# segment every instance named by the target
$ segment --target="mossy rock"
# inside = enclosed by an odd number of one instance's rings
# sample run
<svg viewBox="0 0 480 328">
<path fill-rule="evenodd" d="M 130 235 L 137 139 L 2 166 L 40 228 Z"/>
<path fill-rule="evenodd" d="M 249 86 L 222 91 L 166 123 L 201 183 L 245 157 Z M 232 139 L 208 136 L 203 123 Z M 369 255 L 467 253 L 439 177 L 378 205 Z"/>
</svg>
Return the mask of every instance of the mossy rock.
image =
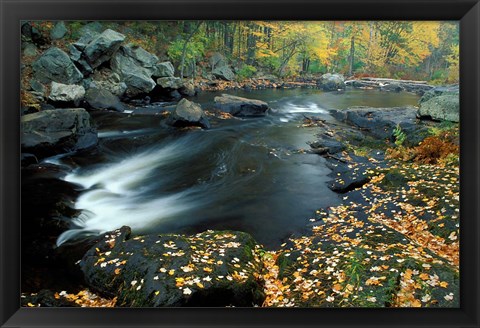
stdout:
<svg viewBox="0 0 480 328">
<path fill-rule="evenodd" d="M 260 277 L 262 266 L 258 257 L 259 246 L 249 234 L 235 231 L 208 231 L 192 236 L 169 234 L 138 236 L 131 239 L 128 226 L 106 234 L 101 241 L 87 252 L 80 264 L 85 276 L 86 281 L 90 287 L 109 297 L 118 297 L 117 305 L 127 307 L 199 306 L 250 306 L 262 304 L 264 296 Z"/>
</svg>

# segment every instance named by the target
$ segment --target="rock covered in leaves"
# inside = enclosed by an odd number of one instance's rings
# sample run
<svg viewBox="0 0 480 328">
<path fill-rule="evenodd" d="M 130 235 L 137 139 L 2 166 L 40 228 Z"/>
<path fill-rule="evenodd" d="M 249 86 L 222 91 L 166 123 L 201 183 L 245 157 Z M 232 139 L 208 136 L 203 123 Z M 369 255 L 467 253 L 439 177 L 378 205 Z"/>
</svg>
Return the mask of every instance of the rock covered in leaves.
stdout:
<svg viewBox="0 0 480 328">
<path fill-rule="evenodd" d="M 388 168 L 378 168 L 371 180 L 364 188 L 353 191 L 344 196 L 345 204 L 318 211 L 312 230 L 314 235 L 294 238 L 281 250 L 269 253 L 266 263 L 269 272 L 264 276 L 267 294 L 265 306 L 334 307 L 459 307 L 459 244 L 458 237 L 459 225 L 458 168 L 446 168 L 413 164 L 404 166 L 392 165 Z M 433 171 L 436 177 L 434 181 L 430 178 Z"/>
<path fill-rule="evenodd" d="M 327 183 L 328 188 L 337 193 L 345 193 L 361 187 L 370 181 L 371 175 L 374 171 L 370 170 L 374 167 L 365 157 L 356 156 L 352 154 L 348 154 L 348 157 L 355 159 L 348 162 L 341 162 L 331 158 L 327 159 L 327 166 L 333 171 L 328 175 L 334 179 L 328 182 Z"/>
<path fill-rule="evenodd" d="M 258 246 L 251 236 L 243 232 L 223 231 L 208 231 L 191 236 L 171 234 L 130 237 L 130 227 L 122 228 L 105 234 L 98 243 L 86 253 L 80 264 L 88 286 L 110 297 L 117 297 L 117 306 L 132 307 L 193 306 L 249 306 L 262 303 L 264 296 L 259 278 L 261 265 L 257 256 Z"/>
<path fill-rule="evenodd" d="M 83 79 L 83 75 L 77 68 L 66 53 L 62 50 L 56 47 L 51 47 L 40 56 L 32 65 L 34 72 L 35 79 L 44 83 L 48 83 L 53 81 L 65 84 L 74 84 L 79 82 Z"/>
<path fill-rule="evenodd" d="M 214 98 L 215 108 L 228 113 L 235 116 L 261 116 L 265 115 L 269 107 L 267 103 L 261 100 L 245 98 L 226 94 L 223 94 Z"/>
<path fill-rule="evenodd" d="M 23 307 L 112 307 L 115 305 L 116 299 L 109 300 L 101 297 L 87 290 L 82 290 L 75 294 L 64 291 L 56 292 L 44 289 L 36 293 L 22 294 L 21 299 L 21 303 Z"/>
<path fill-rule="evenodd" d="M 24 115 L 21 118 L 22 138 L 21 142 L 23 151 L 34 154 L 38 158 L 42 158 L 56 154 L 83 149 L 89 148 L 97 144 L 97 133 L 90 123 L 90 116 L 86 110 L 82 108 L 67 108 L 63 109 L 45 110 L 40 112 Z"/>
<path fill-rule="evenodd" d="M 181 127 L 190 126 L 199 126 L 203 128 L 210 128 L 210 124 L 205 114 L 200 105 L 190 101 L 186 99 L 182 99 L 177 105 L 171 116 L 169 118 L 169 124 L 173 126 Z"/>
</svg>

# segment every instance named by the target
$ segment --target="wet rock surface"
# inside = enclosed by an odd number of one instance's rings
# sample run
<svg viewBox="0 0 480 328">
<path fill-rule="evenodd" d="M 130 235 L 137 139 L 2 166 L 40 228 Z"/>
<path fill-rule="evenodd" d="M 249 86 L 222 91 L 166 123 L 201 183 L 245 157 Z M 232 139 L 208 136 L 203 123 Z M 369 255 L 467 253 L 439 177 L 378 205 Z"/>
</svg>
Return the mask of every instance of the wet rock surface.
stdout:
<svg viewBox="0 0 480 328">
<path fill-rule="evenodd" d="M 375 138 L 382 140 L 391 140 L 392 138 L 394 129 L 398 126 L 406 133 L 408 139 L 415 145 L 426 136 L 426 130 L 425 126 L 418 124 L 416 115 L 417 109 L 413 107 L 372 108 L 368 107 L 355 107 L 344 110 L 332 110 L 331 113 L 336 119 L 360 129 Z"/>
<path fill-rule="evenodd" d="M 182 99 L 176 106 L 174 110 L 168 120 L 168 124 L 179 127 L 192 126 L 199 126 L 203 128 L 210 128 L 210 124 L 205 114 L 200 105 L 190 101 L 186 99 Z"/>
<path fill-rule="evenodd" d="M 95 146 L 97 142 L 97 135 L 96 131 L 91 125 L 90 120 L 90 116 L 86 110 L 82 108 L 67 108 L 63 109 L 46 110 L 36 113 L 25 115 L 21 117 L 22 136 L 22 148 L 25 152 L 29 152 L 40 158 L 62 153 L 89 148 Z"/>
<path fill-rule="evenodd" d="M 269 107 L 267 103 L 260 100 L 252 99 L 245 98 L 226 94 L 222 94 L 222 96 L 215 97 L 215 108 L 228 113 L 235 116 L 261 116 L 265 115 Z"/>
</svg>

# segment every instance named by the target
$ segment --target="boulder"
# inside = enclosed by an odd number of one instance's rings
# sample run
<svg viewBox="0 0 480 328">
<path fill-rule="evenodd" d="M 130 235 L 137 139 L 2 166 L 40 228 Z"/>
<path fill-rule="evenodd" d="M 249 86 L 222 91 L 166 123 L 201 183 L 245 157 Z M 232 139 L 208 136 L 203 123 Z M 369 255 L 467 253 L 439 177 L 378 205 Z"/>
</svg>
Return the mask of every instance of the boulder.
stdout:
<svg viewBox="0 0 480 328">
<path fill-rule="evenodd" d="M 345 80 L 343 76 L 344 75 L 333 73 L 335 74 L 328 73 L 323 75 L 322 74 L 321 78 L 317 81 L 317 87 L 322 89 L 325 91 L 336 91 L 340 89 L 345 89 Z"/>
<path fill-rule="evenodd" d="M 118 111 L 123 113 L 124 105 L 120 101 L 118 97 L 113 94 L 109 91 L 105 89 L 89 88 L 86 93 L 85 100 L 89 106 L 95 109 L 109 109 Z"/>
<path fill-rule="evenodd" d="M 73 299 L 68 299 L 59 295 L 58 292 L 50 291 L 52 290 L 42 289 L 37 293 L 27 294 L 23 294 L 21 298 L 21 305 L 25 307 L 33 306 L 38 307 L 50 307 L 48 308 L 55 307 L 80 307 L 80 305 L 76 303 Z"/>
<path fill-rule="evenodd" d="M 97 141 L 97 133 L 90 123 L 90 116 L 86 110 L 82 108 L 70 108 L 64 109 L 46 110 L 39 112 L 21 116 L 21 128 L 22 134 L 21 138 L 22 152 L 32 153 L 39 159 L 57 154 L 89 148 L 96 145 Z"/>
<path fill-rule="evenodd" d="M 218 67 L 223 67 L 228 65 L 227 62 L 226 58 L 221 54 L 217 52 L 215 54 L 214 52 L 210 58 L 209 57 L 209 62 L 212 70 L 213 70 Z"/>
<path fill-rule="evenodd" d="M 128 51 L 121 47 L 119 51 L 112 57 L 110 64 L 113 71 L 119 74 L 120 78 L 124 81 L 127 86 L 126 94 L 131 97 L 137 96 L 143 94 L 148 93 L 153 90 L 156 85 L 155 81 L 151 77 L 150 71 L 140 66 L 136 60 L 128 55 Z"/>
<path fill-rule="evenodd" d="M 72 45 L 69 46 L 70 57 L 72 61 L 77 62 L 82 58 L 82 54 L 81 50 L 80 50 L 72 44 Z"/>
<path fill-rule="evenodd" d="M 53 81 L 65 84 L 75 84 L 83 79 L 83 75 L 77 68 L 66 53 L 57 47 L 53 47 L 45 51 L 39 59 L 33 63 L 32 67 L 33 67 L 35 79 L 44 83 L 48 83 Z"/>
<path fill-rule="evenodd" d="M 445 120 L 455 122 L 459 122 L 459 85 L 449 85 L 451 86 L 436 87 L 424 93 L 424 94 L 419 101 L 418 117 L 428 117 L 435 120 Z"/>
<path fill-rule="evenodd" d="M 63 21 L 60 21 L 56 23 L 54 27 L 51 31 L 50 34 L 50 38 L 53 40 L 61 39 L 65 36 L 68 31 Z"/>
<path fill-rule="evenodd" d="M 418 111 L 418 117 L 428 117 L 434 120 L 457 122 L 459 122 L 460 118 L 460 111 L 459 96 L 454 94 L 442 94 L 442 95 L 433 97 L 425 101 L 420 103 L 420 107 Z"/>
<path fill-rule="evenodd" d="M 30 87 L 33 91 L 41 93 L 41 94 L 45 94 L 46 90 L 44 85 L 37 81 L 32 79 L 31 81 L 30 79 Z"/>
<path fill-rule="evenodd" d="M 109 60 L 114 53 L 118 50 L 121 44 L 125 39 L 124 35 L 110 29 L 107 29 L 92 40 L 85 48 L 83 52 L 87 61 L 93 69 L 97 68 L 99 66 L 103 63 Z"/>
<path fill-rule="evenodd" d="M 76 106 L 78 106 L 85 95 L 85 90 L 83 86 L 75 85 L 69 85 L 53 82 L 51 84 L 51 90 L 48 99 L 53 102 L 58 103 L 72 103 Z"/>
<path fill-rule="evenodd" d="M 235 231 L 208 231 L 191 236 L 172 234 L 139 236 L 130 238 L 130 227 L 123 227 L 114 231 L 106 233 L 83 257 L 79 264 L 84 274 L 86 283 L 93 289 L 104 295 L 117 298 L 117 306 L 125 307 L 229 306 L 247 306 L 260 305 L 265 298 L 260 278 L 261 263 L 258 257 L 259 246 L 249 234 Z"/>
<path fill-rule="evenodd" d="M 399 83 L 395 83 L 395 82 L 393 83 L 389 83 L 382 86 L 381 89 L 382 91 L 393 92 L 400 92 L 405 90 L 405 88 Z"/>
<path fill-rule="evenodd" d="M 428 129 L 424 126 L 417 123 L 416 113 L 417 109 L 413 107 L 372 108 L 368 107 L 355 107 L 342 110 L 331 110 L 330 113 L 337 119 L 360 129 L 370 135 L 381 140 L 392 140 L 393 131 L 398 125 L 406 135 L 406 142 L 411 145 L 415 145 L 426 137 Z"/>
<path fill-rule="evenodd" d="M 195 96 L 197 92 L 196 92 L 194 84 L 191 82 L 184 82 L 183 87 L 180 88 L 179 91 L 182 95 L 191 97 Z"/>
<path fill-rule="evenodd" d="M 163 77 L 157 79 L 157 83 L 160 87 L 165 88 L 175 89 L 176 90 L 181 88 L 184 86 L 183 83 L 182 79 L 178 77 Z"/>
<path fill-rule="evenodd" d="M 423 94 L 419 101 L 419 105 L 420 105 L 424 102 L 425 102 L 434 97 L 444 95 L 455 95 L 459 98 L 459 85 L 448 85 L 450 86 L 446 86 L 436 87 L 429 90 Z"/>
<path fill-rule="evenodd" d="M 38 159 L 35 156 L 35 155 L 28 153 L 22 153 L 21 156 L 21 166 L 24 167 L 28 166 L 32 164 L 36 164 L 38 163 Z"/>
<path fill-rule="evenodd" d="M 156 64 L 156 70 L 153 76 L 158 77 L 173 77 L 174 75 L 174 71 L 175 71 L 174 67 L 171 62 L 162 62 Z"/>
<path fill-rule="evenodd" d="M 203 128 L 210 128 L 210 124 L 205 114 L 199 105 L 186 99 L 182 99 L 177 105 L 175 109 L 169 118 L 168 123 L 173 126 L 181 127 L 190 126 L 199 126 Z"/>
<path fill-rule="evenodd" d="M 120 75 L 108 69 L 103 69 L 95 72 L 93 76 L 93 80 L 89 84 L 89 88 L 103 89 L 108 91 L 114 95 L 118 97 L 122 97 L 127 89 L 127 85 L 121 81 Z"/>
<path fill-rule="evenodd" d="M 80 38 L 75 42 L 72 45 L 79 50 L 83 51 L 87 45 L 88 44 L 94 39 L 103 31 L 103 27 L 98 26 L 93 23 L 89 23 L 83 27 L 79 30 Z"/>
<path fill-rule="evenodd" d="M 235 79 L 235 75 L 231 69 L 227 66 L 218 66 L 220 67 L 216 67 L 212 72 L 212 73 L 215 77 L 220 78 L 227 81 L 231 81 Z"/>
<path fill-rule="evenodd" d="M 261 116 L 265 115 L 269 107 L 267 103 L 261 100 L 251 99 L 229 95 L 227 94 L 222 94 L 222 96 L 218 96 L 214 98 L 215 108 L 220 110 L 231 114 L 235 116 Z"/>
<path fill-rule="evenodd" d="M 37 56 L 37 48 L 34 43 L 28 42 L 26 42 L 22 44 L 22 48 L 23 50 L 22 52 L 23 56 L 29 57 L 33 57 Z"/>
<path fill-rule="evenodd" d="M 332 155 L 342 151 L 346 149 L 346 146 L 341 142 L 334 139 L 330 137 L 324 136 L 323 135 L 320 139 L 312 143 L 310 143 L 310 147 L 311 147 L 313 152 L 322 155 L 326 154 L 330 154 Z"/>
<path fill-rule="evenodd" d="M 101 89 L 106 90 L 112 94 L 118 97 L 122 97 L 125 93 L 128 88 L 126 84 L 123 82 L 115 83 L 117 82 L 103 81 L 95 81 L 95 80 L 90 83 L 90 88 Z"/>
<path fill-rule="evenodd" d="M 157 69 L 157 64 L 159 60 L 158 57 L 152 54 L 140 47 L 129 44 L 130 45 L 123 46 L 124 54 L 132 58 L 136 61 L 137 65 L 143 68 L 148 72 L 150 76 L 158 76 L 157 72 L 158 68 Z"/>
</svg>

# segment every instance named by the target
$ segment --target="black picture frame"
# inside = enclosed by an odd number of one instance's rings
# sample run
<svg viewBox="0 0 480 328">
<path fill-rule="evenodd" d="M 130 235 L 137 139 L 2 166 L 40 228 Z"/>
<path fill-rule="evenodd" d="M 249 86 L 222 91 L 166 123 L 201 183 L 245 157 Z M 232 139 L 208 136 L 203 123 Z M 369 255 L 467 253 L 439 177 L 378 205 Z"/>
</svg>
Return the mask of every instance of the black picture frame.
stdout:
<svg viewBox="0 0 480 328">
<path fill-rule="evenodd" d="M 479 225 L 480 151 L 479 79 L 480 73 L 480 5 L 478 0 L 394 0 L 390 1 L 368 0 L 302 0 L 298 1 L 288 0 L 167 0 L 163 1 L 143 0 L 96 1 L 92 0 L 0 0 L 1 47 L 0 130 L 1 135 L 0 160 L 0 207 L 1 211 L 0 278 L 0 324 L 4 327 L 221 327 L 369 327 L 377 326 L 412 327 L 479 327 L 479 282 L 480 236 Z M 460 59 L 461 67 L 460 101 L 461 117 L 461 163 L 460 168 L 461 190 L 461 260 L 460 264 L 461 288 L 461 307 L 457 309 L 294 309 L 259 308 L 168 308 L 164 309 L 20 308 L 20 137 L 19 132 L 20 20 L 43 20 L 146 20 L 175 19 L 300 20 L 459 20 L 461 28 Z"/>
</svg>

